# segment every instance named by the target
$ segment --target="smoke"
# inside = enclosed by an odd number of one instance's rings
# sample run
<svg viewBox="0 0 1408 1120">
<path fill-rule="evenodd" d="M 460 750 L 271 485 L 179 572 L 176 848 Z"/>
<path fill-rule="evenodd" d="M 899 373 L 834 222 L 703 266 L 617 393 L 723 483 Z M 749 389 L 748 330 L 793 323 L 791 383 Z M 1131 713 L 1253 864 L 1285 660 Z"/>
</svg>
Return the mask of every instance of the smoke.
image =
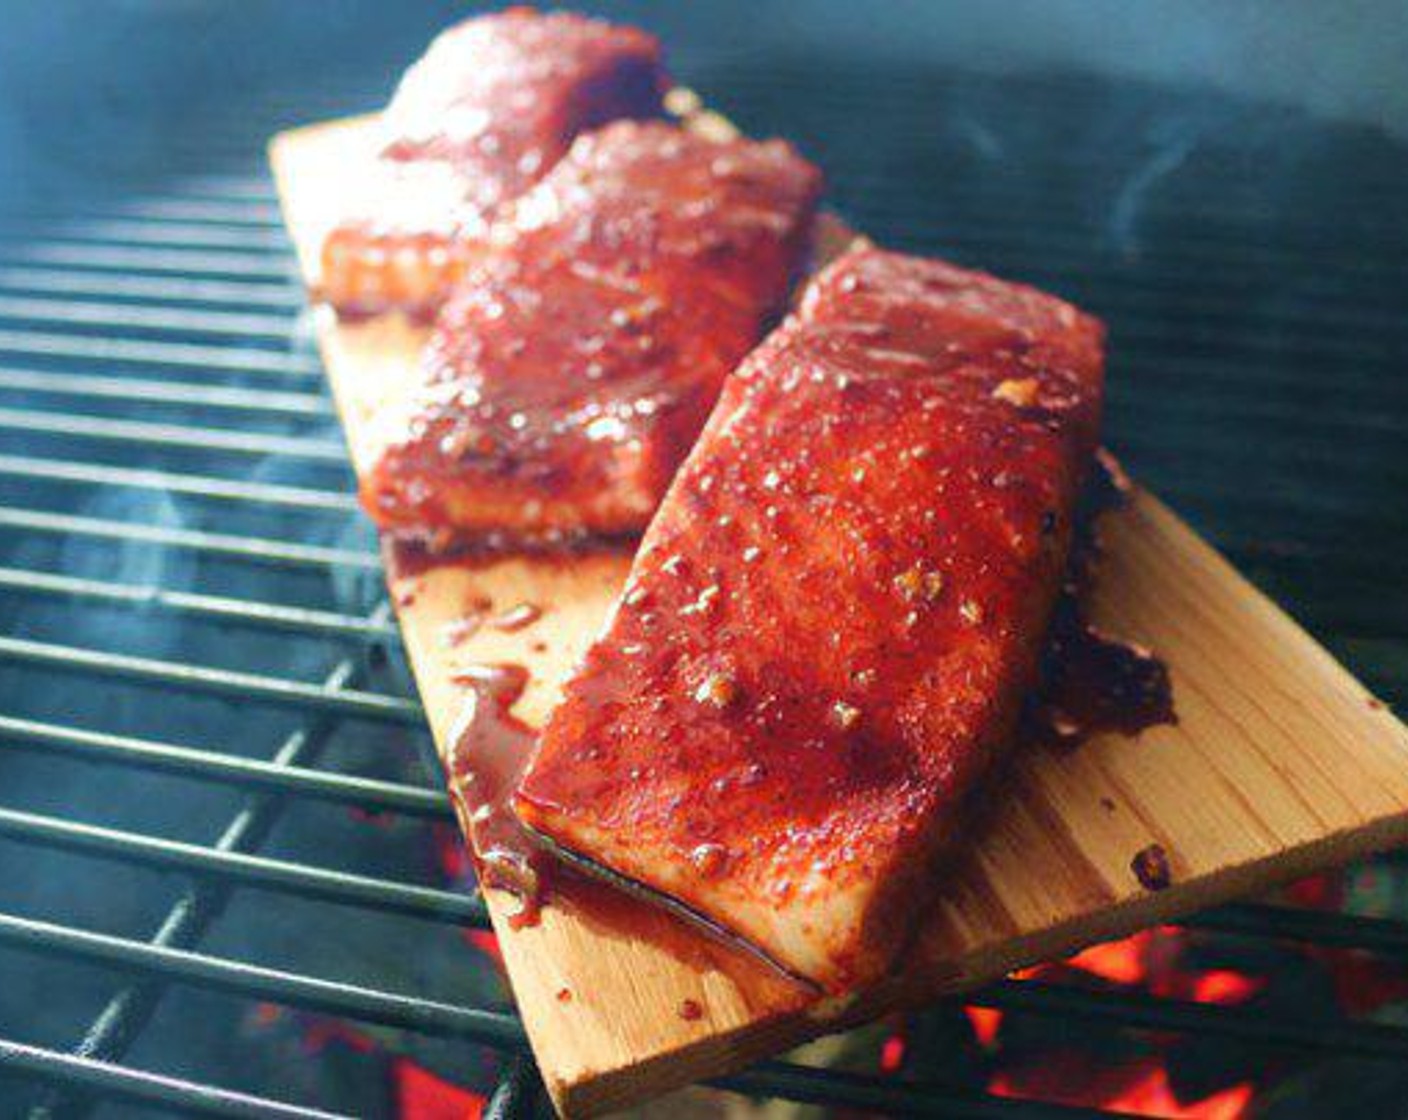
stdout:
<svg viewBox="0 0 1408 1120">
<path fill-rule="evenodd" d="M 1197 145 L 1200 133 L 1199 129 L 1183 126 L 1174 129 L 1157 147 L 1153 155 L 1127 178 L 1114 199 L 1108 227 L 1108 237 L 1118 252 L 1126 256 L 1138 255 L 1139 247 L 1137 228 L 1142 203 L 1159 182 L 1177 170 L 1185 161 Z"/>
<path fill-rule="evenodd" d="M 988 73 L 1074 71 L 1210 89 L 1306 109 L 1322 116 L 1383 127 L 1408 137 L 1408 84 L 1402 79 L 1408 52 L 1408 21 L 1398 0 L 1356 0 L 1332 5 L 1306 0 L 1258 0 L 1234 5 L 1208 0 L 1159 0 L 1133 5 L 1116 0 L 1014 0 L 1001 4 L 897 0 L 881 5 L 844 5 L 811 0 L 804 2 L 711 5 L 748 11 L 740 21 L 751 53 L 763 57 L 778 51 L 816 56 L 820 65 L 828 54 L 864 55 Z M 633 12 L 683 41 L 689 30 L 687 14 L 620 3 L 593 5 L 607 11 Z"/>
</svg>

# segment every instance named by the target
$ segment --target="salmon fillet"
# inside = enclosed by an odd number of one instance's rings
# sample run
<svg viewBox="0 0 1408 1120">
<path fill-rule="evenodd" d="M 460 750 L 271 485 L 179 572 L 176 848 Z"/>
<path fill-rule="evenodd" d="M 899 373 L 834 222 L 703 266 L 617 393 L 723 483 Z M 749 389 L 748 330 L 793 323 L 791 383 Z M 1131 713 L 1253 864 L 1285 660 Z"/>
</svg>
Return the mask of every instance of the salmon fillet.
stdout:
<svg viewBox="0 0 1408 1120">
<path fill-rule="evenodd" d="M 620 602 L 551 716 L 514 803 L 521 820 L 560 849 L 643 886 L 753 944 L 782 966 L 835 992 L 869 983 L 887 971 L 935 886 L 934 857 L 959 826 L 961 804 L 1009 740 L 1036 668 L 1068 559 L 1077 495 L 1097 444 L 1102 391 L 1102 328 L 1096 320 L 1044 293 L 946 264 L 867 248 L 849 252 L 815 279 L 797 311 L 729 378 L 711 418 L 649 527 Z"/>
<path fill-rule="evenodd" d="M 400 413 L 385 422 L 386 443 L 363 478 L 363 503 L 382 529 L 429 531 L 448 539 L 501 534 L 519 540 L 582 534 L 621 534 L 641 531 L 706 419 L 724 379 L 762 336 L 785 303 L 791 280 L 803 261 L 821 180 L 819 172 L 782 141 L 716 140 L 660 122 L 619 122 L 581 138 L 549 176 L 508 210 L 484 253 L 437 321 L 425 360 L 423 387 Z"/>
<path fill-rule="evenodd" d="M 474 255 L 474 243 L 505 203 L 521 194 L 558 162 L 578 134 L 617 118 L 658 116 L 667 84 L 658 41 L 645 32 L 563 12 L 541 14 L 526 7 L 468 20 L 438 36 L 426 55 L 406 73 L 381 122 L 383 146 L 377 161 L 347 184 L 355 197 L 348 217 L 333 229 L 322 246 L 319 295 L 344 315 L 363 316 L 398 309 L 428 320 Z"/>
</svg>

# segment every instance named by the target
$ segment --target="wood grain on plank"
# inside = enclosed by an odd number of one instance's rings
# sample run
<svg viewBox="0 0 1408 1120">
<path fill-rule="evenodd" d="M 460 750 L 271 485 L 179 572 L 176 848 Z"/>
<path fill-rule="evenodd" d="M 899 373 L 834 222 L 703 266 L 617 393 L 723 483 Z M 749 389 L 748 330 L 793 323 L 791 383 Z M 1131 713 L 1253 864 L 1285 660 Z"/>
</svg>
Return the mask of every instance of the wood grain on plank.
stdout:
<svg viewBox="0 0 1408 1120">
<path fill-rule="evenodd" d="M 1179 723 L 1150 729 L 1137 739 L 1101 735 L 1070 754 L 1032 748 L 995 787 L 943 874 L 937 901 L 899 978 L 851 999 L 826 1001 L 652 908 L 624 896 L 604 906 L 597 892 L 545 908 L 540 925 L 511 929 L 516 900 L 493 890 L 486 896 L 518 1003 L 549 1090 L 565 1115 L 594 1115 L 742 1065 L 829 1029 L 997 977 L 1013 969 L 1408 840 L 1408 731 L 1319 646 L 1153 497 L 1140 491 L 1128 508 L 1104 519 L 1105 551 L 1090 610 L 1097 625 L 1156 649 L 1171 669 Z M 629 568 L 629 554 L 605 552 L 568 561 L 516 558 L 475 567 L 448 566 L 390 579 L 409 655 L 442 757 L 464 695 L 453 676 L 469 664 L 512 662 L 528 666 L 533 680 L 514 712 L 535 725 L 552 706 L 564 677 L 600 626 Z M 379 419 L 412 380 L 424 332 L 393 318 L 346 326 L 318 311 L 319 340 L 355 464 L 364 464 L 377 445 Z M 315 280 L 319 239 L 346 201 L 345 184 L 370 146 L 366 119 L 297 129 L 274 139 L 272 157 L 286 216 L 307 279 Z M 540 620 L 516 632 L 485 625 L 454 642 L 454 623 L 488 599 L 498 612 L 528 601 L 544 609 Z M 1162 891 L 1143 887 L 1130 864 L 1137 852 L 1157 843 L 1167 854 L 1172 882 Z M 702 114 L 694 126 L 726 132 L 727 122 Z M 1119 340 L 1115 337 L 1111 376 L 1119 377 Z M 844 239 L 843 226 L 827 232 L 830 246 Z"/>
</svg>

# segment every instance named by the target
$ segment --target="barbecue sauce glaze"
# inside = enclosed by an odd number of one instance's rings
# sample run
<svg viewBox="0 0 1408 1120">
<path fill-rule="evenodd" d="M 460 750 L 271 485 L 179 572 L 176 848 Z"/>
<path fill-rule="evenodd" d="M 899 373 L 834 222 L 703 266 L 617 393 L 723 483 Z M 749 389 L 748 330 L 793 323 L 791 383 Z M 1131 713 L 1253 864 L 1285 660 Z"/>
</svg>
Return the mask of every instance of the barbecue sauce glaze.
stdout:
<svg viewBox="0 0 1408 1120">
<path fill-rule="evenodd" d="M 660 891 L 736 931 L 797 972 L 839 990 L 875 977 L 906 934 L 938 846 L 952 831 L 959 803 L 1012 736 L 1067 569 L 1079 491 L 1098 443 L 1102 364 L 1100 326 L 1071 307 L 1039 292 L 935 262 L 862 248 L 833 263 L 812 283 L 797 312 L 731 376 L 708 425 L 650 526 L 617 611 L 556 707 L 515 803 L 520 815 L 559 844 Z"/>
<path fill-rule="evenodd" d="M 1094 636 L 1081 622 L 1071 600 L 1053 608 L 1051 652 L 1043 659 L 1048 711 L 1061 713 L 1064 728 L 1076 712 L 1085 731 L 1108 725 L 1130 732 L 1169 715 L 1166 677 L 1154 659 Z M 824 712 L 820 733 L 802 698 L 789 700 L 785 688 L 767 697 L 753 717 L 768 740 L 799 743 L 815 748 L 784 774 L 791 798 L 815 790 L 819 800 L 829 795 L 827 767 L 845 774 L 844 781 L 882 789 L 898 780 L 894 757 L 873 748 L 865 727 L 864 691 L 886 689 L 877 671 L 860 664 L 849 676 L 855 692 L 839 695 Z M 960 589 L 989 588 L 998 594 L 967 594 L 950 603 L 960 626 L 981 633 L 996 617 L 1002 626 L 1001 579 L 995 584 L 989 561 L 975 554 L 969 569 L 906 567 L 885 585 L 854 588 L 850 595 L 894 594 L 905 608 L 902 626 L 879 651 L 881 662 L 900 647 L 921 650 L 924 642 L 912 634 L 924 609 Z M 767 771 L 778 760 L 762 753 L 745 770 L 714 782 L 705 806 L 691 805 L 686 812 L 711 814 L 717 826 L 698 829 L 686 851 L 689 862 L 700 881 L 727 877 L 734 855 L 735 826 L 718 827 L 717 821 L 768 808 L 749 787 L 776 788 Z M 671 578 L 663 585 L 684 584 L 688 593 L 662 598 L 636 580 L 628 587 L 622 607 L 647 631 L 657 610 L 682 620 L 691 634 L 703 634 L 718 620 L 721 574 L 681 556 L 668 556 L 659 568 Z M 1058 561 L 1074 534 L 1075 513 L 1048 499 L 1031 511 L 1031 545 L 1015 527 L 1025 524 L 1025 515 L 1012 509 L 1010 492 L 1032 484 L 1002 469 L 998 439 L 993 465 L 962 463 L 974 476 L 987 469 L 998 508 L 1007 510 L 994 527 L 1003 526 L 1019 549 L 1048 550 Z M 738 704 L 757 698 L 742 695 L 736 674 L 720 671 L 698 674 L 687 694 L 703 735 L 712 721 L 735 714 Z M 990 388 L 992 397 L 1010 404 L 1027 424 L 1062 406 L 1059 396 L 1033 378 L 1007 377 Z M 621 699 L 599 673 L 588 672 L 573 685 L 579 699 L 594 708 L 619 706 Z M 764 572 L 778 572 L 775 558 L 763 559 L 762 540 L 731 545 L 746 564 L 761 561 Z M 513 730 L 515 773 L 532 738 L 519 724 Z M 1016 359 L 1018 371 L 1041 369 L 1041 358 L 1022 363 L 1023 346 L 1014 343 L 1003 361 Z M 517 887 L 541 899 L 541 871 L 517 878 Z M 462 735 L 456 748 L 456 776 L 465 772 L 468 743 L 482 740 Z M 515 867 L 532 866 L 542 853 L 535 846 L 509 862 Z M 727 512 L 712 527 L 725 540 L 737 536 Z M 657 711 L 671 704 L 649 683 L 644 687 Z M 884 337 L 875 331 L 864 338 L 866 350 L 884 346 Z M 668 675 L 671 664 L 647 659 L 647 671 Z M 778 543 L 784 557 L 797 539 L 784 530 Z M 962 345 L 953 360 L 954 376 L 964 377 Z M 774 469 L 762 478 L 763 489 L 777 489 Z M 638 659 L 650 652 L 643 648 L 619 652 Z M 915 446 L 909 457 L 922 460 L 929 452 Z M 784 893 L 793 886 L 783 879 L 775 886 Z M 697 736 L 686 727 L 684 737 L 697 742 Z M 637 780 L 634 772 L 622 776 L 627 783 Z"/>
<path fill-rule="evenodd" d="M 425 353 L 420 386 L 398 412 L 382 418 L 386 441 L 361 486 L 364 507 L 382 529 L 417 531 L 444 542 L 493 536 L 537 543 L 638 532 L 645 525 L 712 407 L 722 382 L 776 318 L 807 248 L 821 175 L 783 141 L 716 140 L 660 122 L 619 122 L 581 139 L 549 176 L 511 209 L 467 281 L 443 310 Z"/>
<path fill-rule="evenodd" d="M 344 317 L 356 320 L 398 309 L 425 323 L 480 252 L 476 246 L 505 205 L 533 185 L 561 159 L 576 136 L 613 119 L 659 116 L 667 83 L 658 41 L 647 33 L 564 12 L 543 13 L 520 7 L 467 20 L 441 34 L 421 60 L 408 70 L 381 121 L 383 150 L 347 188 L 358 199 L 349 215 L 329 235 L 322 248 L 320 295 Z"/>
<path fill-rule="evenodd" d="M 519 898 L 522 907 L 510 920 L 513 929 L 537 923 L 552 863 L 515 816 L 509 803 L 529 759 L 536 734 L 510 711 L 528 686 L 529 672 L 519 664 L 468 667 L 455 675 L 454 682 L 466 686 L 468 695 L 451 740 L 449 759 L 450 787 L 466 829 L 482 885 L 505 889 Z"/>
</svg>

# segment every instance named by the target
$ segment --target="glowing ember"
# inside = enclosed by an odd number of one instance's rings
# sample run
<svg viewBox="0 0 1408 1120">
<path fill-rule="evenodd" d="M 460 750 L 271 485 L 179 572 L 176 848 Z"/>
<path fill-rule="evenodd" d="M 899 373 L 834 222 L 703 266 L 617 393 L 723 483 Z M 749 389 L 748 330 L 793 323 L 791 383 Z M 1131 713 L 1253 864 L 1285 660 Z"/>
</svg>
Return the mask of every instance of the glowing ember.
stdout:
<svg viewBox="0 0 1408 1120">
<path fill-rule="evenodd" d="M 397 1059 L 393 1064 L 396 1106 L 395 1114 L 399 1120 L 477 1120 L 482 1114 L 486 1100 L 480 1095 L 444 1080 L 417 1064 L 405 1059 Z"/>
<path fill-rule="evenodd" d="M 1034 1051 L 1030 1044 L 998 1037 L 1007 1016 L 995 1010 L 969 1007 L 964 1009 L 977 1044 L 993 1057 L 994 1070 L 987 1087 L 994 1095 L 1108 1109 L 1137 1116 L 1230 1120 L 1246 1115 L 1257 1088 L 1252 1078 L 1193 1099 L 1180 1099 L 1174 1092 L 1168 1066 L 1167 1040 L 1154 1035 L 1129 1043 L 1135 1049 L 1126 1053 L 1112 1052 L 1109 1034 L 1077 1043 L 1066 1038 Z M 1196 968 L 1190 950 L 1198 938 L 1184 928 L 1165 926 L 1148 929 L 1124 939 L 1092 946 L 1064 961 L 1039 965 L 1013 974 L 1015 979 L 1057 981 L 1068 986 L 1141 992 L 1164 998 L 1222 1005 L 1245 1003 L 1266 988 L 1267 979 L 1226 968 Z"/>
<path fill-rule="evenodd" d="M 390 1114 L 398 1120 L 478 1120 L 488 1100 L 484 1095 L 446 1080 L 413 1060 L 388 1050 L 370 1034 L 338 1020 L 284 1009 L 272 1004 L 262 1003 L 256 1006 L 255 1025 L 269 1031 L 286 1022 L 293 1026 L 301 1051 L 315 1060 L 330 1046 L 341 1046 L 384 1066 L 392 1103 Z"/>
<path fill-rule="evenodd" d="M 906 1043 L 903 1034 L 896 1033 L 885 1040 L 882 1046 L 880 1058 L 880 1067 L 883 1073 L 896 1073 L 903 1067 L 906 1050 Z"/>
<path fill-rule="evenodd" d="M 974 1006 L 969 1006 L 964 1009 L 979 1045 L 986 1050 L 996 1048 L 997 1037 L 1003 1018 L 1003 1012 L 997 1009 Z"/>
<path fill-rule="evenodd" d="M 1134 985 L 1145 979 L 1148 970 L 1144 960 L 1145 952 L 1154 934 L 1153 930 L 1146 930 L 1126 939 L 1092 946 L 1066 961 L 1067 966 L 1085 971 L 1116 984 Z"/>
<path fill-rule="evenodd" d="M 359 1053 L 368 1054 L 376 1050 L 376 1043 L 368 1036 L 340 1021 L 331 1019 L 317 1018 L 310 1021 L 303 1032 L 303 1044 L 305 1051 L 311 1055 L 319 1054 L 333 1043 L 342 1044 Z"/>
<path fill-rule="evenodd" d="M 503 965 L 502 957 L 495 934 L 491 930 L 469 929 L 464 931 L 465 939 L 491 959 L 501 969 Z"/>
<path fill-rule="evenodd" d="M 1232 970 L 1212 970 L 1194 978 L 1192 998 L 1198 1002 L 1225 1005 L 1241 1003 L 1251 998 L 1264 986 L 1264 982 Z"/>
<path fill-rule="evenodd" d="M 1240 1084 L 1191 1102 L 1181 1102 L 1173 1092 L 1166 1069 L 1159 1059 L 1147 1059 L 1129 1068 L 1101 1071 L 1095 1080 L 1108 1083 L 1115 1075 L 1123 1078 L 1123 1084 L 1114 1091 L 1100 1091 L 1098 1086 L 1062 1086 L 1045 1077 L 1037 1091 L 1003 1074 L 996 1076 L 988 1087 L 994 1095 L 1017 1099 L 1037 1099 L 1053 1103 L 1086 1106 L 1093 1105 L 1126 1114 L 1169 1120 L 1238 1120 L 1247 1115 L 1254 1091 L 1252 1084 Z"/>
<path fill-rule="evenodd" d="M 465 842 L 456 826 L 447 824 L 436 824 L 433 829 L 433 838 L 437 860 L 441 868 L 453 883 L 473 882 L 473 865 Z"/>
</svg>

